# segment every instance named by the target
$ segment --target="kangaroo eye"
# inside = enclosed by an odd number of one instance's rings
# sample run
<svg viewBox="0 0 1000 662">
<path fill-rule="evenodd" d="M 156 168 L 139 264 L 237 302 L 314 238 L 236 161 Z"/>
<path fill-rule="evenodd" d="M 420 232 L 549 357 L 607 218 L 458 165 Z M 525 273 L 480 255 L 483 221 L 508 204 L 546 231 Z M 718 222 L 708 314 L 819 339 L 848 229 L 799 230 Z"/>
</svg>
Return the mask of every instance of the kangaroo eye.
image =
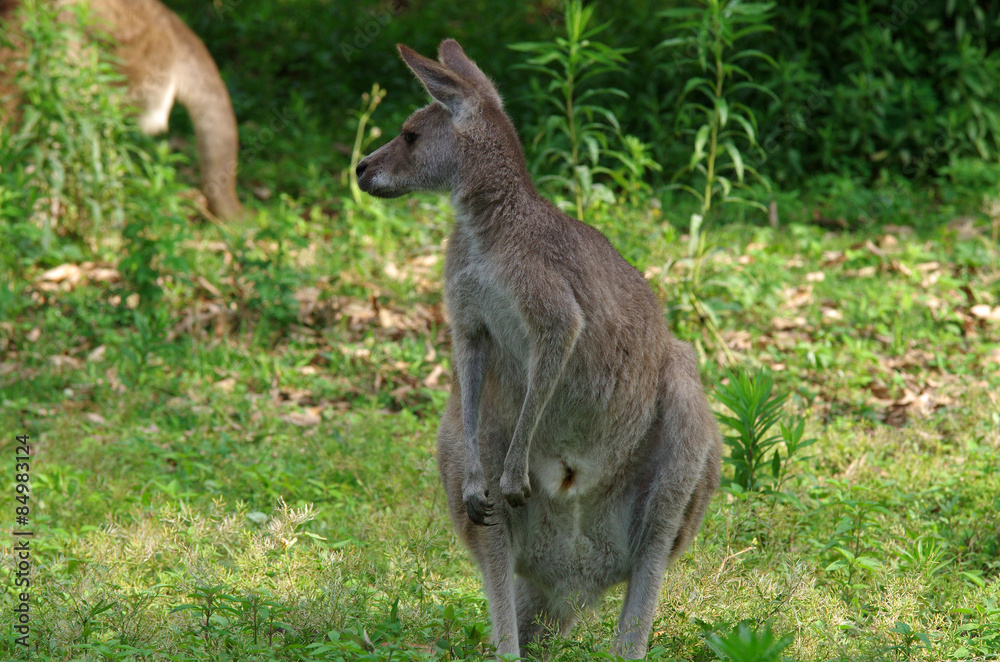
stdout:
<svg viewBox="0 0 1000 662">
<path fill-rule="evenodd" d="M 415 143 L 419 135 L 411 131 L 404 131 L 402 135 L 406 143 L 411 146 Z"/>
</svg>

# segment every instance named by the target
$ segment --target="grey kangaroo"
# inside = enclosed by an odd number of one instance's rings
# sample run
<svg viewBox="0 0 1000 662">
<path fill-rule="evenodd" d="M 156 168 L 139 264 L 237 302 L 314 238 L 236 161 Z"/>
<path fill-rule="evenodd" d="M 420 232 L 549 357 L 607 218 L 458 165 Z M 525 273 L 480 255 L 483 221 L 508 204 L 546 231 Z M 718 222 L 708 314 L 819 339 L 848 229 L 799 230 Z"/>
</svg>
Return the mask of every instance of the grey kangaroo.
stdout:
<svg viewBox="0 0 1000 662">
<path fill-rule="evenodd" d="M 435 101 L 407 119 L 399 136 L 364 159 L 356 166 L 361 189 L 384 199 L 419 190 L 450 189 L 456 217 L 444 264 L 444 295 L 451 322 L 456 380 L 438 431 L 438 464 L 453 524 L 481 568 L 492 625 L 492 639 L 499 654 L 521 654 L 523 645 L 555 631 L 568 635 L 580 609 L 595 605 L 611 585 L 629 583 L 612 651 L 631 658 L 644 657 L 665 569 L 692 542 L 719 481 L 721 445 L 715 421 L 705 398 L 691 347 L 669 334 L 660 306 L 647 283 L 594 228 L 565 215 L 536 192 L 527 172 L 522 147 L 495 87 L 453 39 L 440 44 L 440 64 L 400 44 L 398 52 Z"/>
</svg>

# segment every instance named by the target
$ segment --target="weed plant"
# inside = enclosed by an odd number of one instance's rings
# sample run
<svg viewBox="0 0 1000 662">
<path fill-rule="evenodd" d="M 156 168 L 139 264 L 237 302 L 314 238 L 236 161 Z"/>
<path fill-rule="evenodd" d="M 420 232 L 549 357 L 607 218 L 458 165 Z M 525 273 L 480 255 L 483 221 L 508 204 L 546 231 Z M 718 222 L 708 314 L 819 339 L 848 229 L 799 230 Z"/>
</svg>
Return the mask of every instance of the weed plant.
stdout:
<svg viewBox="0 0 1000 662">
<path fill-rule="evenodd" d="M 619 88 L 599 85 L 601 81 L 624 72 L 623 64 L 631 49 L 611 47 L 597 39 L 611 24 L 592 25 L 595 6 L 584 7 L 580 0 L 568 0 L 565 5 L 565 35 L 548 42 L 527 42 L 510 45 L 513 50 L 529 53 L 530 57 L 521 67 L 549 80 L 546 85 L 533 77 L 534 97 L 543 102 L 537 111 L 544 118 L 530 145 L 535 152 L 535 173 L 546 172 L 537 179 L 542 185 L 550 181 L 571 197 L 576 218 L 584 219 L 588 209 L 599 202 L 611 205 L 615 204 L 615 194 L 596 177 L 607 176 L 633 197 L 648 188 L 645 182 L 646 175 L 661 168 L 648 155 L 649 148 L 634 136 L 622 136 L 617 118 L 608 105 L 614 97 L 627 98 L 627 94 Z M 621 142 L 621 148 L 615 149 L 615 141 Z"/>
</svg>

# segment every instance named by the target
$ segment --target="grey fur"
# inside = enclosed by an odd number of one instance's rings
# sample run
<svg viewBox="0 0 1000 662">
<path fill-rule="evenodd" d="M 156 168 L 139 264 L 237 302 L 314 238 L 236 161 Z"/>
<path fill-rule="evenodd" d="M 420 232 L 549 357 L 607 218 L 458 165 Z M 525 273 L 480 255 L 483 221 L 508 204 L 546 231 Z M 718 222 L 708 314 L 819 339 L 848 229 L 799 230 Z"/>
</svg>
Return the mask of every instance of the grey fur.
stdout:
<svg viewBox="0 0 1000 662">
<path fill-rule="evenodd" d="M 579 609 L 596 605 L 611 585 L 629 583 L 612 651 L 631 658 L 644 657 L 665 569 L 693 540 L 719 478 L 721 447 L 716 424 L 703 393 L 693 350 L 668 332 L 659 303 L 645 281 L 596 230 L 563 214 L 536 192 L 527 173 L 522 148 L 494 86 L 452 39 L 441 44 L 440 64 L 399 45 L 400 54 L 436 101 L 405 121 L 401 135 L 361 161 L 357 169 L 362 190 L 387 198 L 425 189 L 450 189 L 457 219 L 447 247 L 443 291 L 450 316 L 456 380 L 439 428 L 438 463 L 453 523 L 482 571 L 497 652 L 520 654 L 523 645 L 552 631 L 569 633 Z"/>
</svg>

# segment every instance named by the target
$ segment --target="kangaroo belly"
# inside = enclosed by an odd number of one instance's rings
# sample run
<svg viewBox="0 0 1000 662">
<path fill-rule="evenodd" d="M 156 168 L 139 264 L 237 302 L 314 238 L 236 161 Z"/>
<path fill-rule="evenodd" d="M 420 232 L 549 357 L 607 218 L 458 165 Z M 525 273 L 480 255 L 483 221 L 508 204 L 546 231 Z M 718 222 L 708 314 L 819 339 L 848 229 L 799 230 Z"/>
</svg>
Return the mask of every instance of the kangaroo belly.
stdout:
<svg viewBox="0 0 1000 662">
<path fill-rule="evenodd" d="M 621 494 L 601 493 L 595 487 L 598 468 L 571 457 L 537 463 L 532 470 L 532 481 L 539 483 L 538 488 L 525 507 L 514 512 L 512 527 L 516 571 L 538 585 L 546 587 L 558 595 L 571 596 L 583 606 L 599 599 L 608 588 L 627 579 L 631 561 L 628 546 L 632 499 Z"/>
</svg>

